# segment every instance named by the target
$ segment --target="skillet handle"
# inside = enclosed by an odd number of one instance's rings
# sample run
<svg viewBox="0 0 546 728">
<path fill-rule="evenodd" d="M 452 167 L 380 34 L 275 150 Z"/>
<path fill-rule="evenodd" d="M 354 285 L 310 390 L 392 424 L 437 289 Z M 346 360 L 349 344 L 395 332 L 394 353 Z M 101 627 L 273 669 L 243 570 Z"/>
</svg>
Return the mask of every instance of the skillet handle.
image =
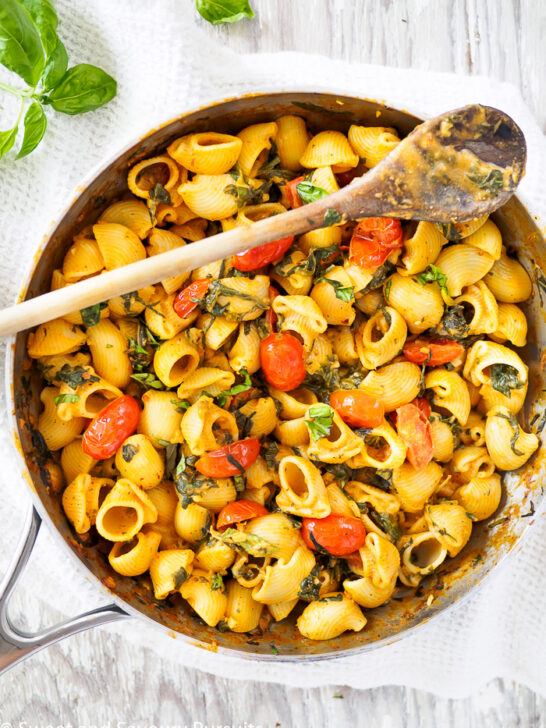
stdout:
<svg viewBox="0 0 546 728">
<path fill-rule="evenodd" d="M 31 505 L 23 533 L 14 556 L 5 575 L 0 582 L 0 675 L 12 666 L 45 647 L 74 634 L 113 621 L 126 618 L 130 616 L 116 605 L 112 604 L 90 611 L 60 623 L 48 629 L 35 633 L 24 632 L 13 625 L 8 614 L 9 599 L 32 552 L 41 523 L 41 519 L 35 508 Z"/>
</svg>

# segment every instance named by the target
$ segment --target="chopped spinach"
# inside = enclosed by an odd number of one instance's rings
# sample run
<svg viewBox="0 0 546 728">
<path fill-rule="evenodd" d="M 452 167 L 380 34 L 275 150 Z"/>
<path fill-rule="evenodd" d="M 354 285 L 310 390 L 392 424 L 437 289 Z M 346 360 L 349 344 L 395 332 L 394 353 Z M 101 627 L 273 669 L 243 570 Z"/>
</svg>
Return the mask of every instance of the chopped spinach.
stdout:
<svg viewBox="0 0 546 728">
<path fill-rule="evenodd" d="M 122 447 L 122 457 L 125 462 L 130 463 L 133 458 L 139 450 L 139 448 L 132 444 L 124 444 Z"/>
<path fill-rule="evenodd" d="M 91 374 L 89 370 L 81 366 L 72 367 L 68 364 L 64 364 L 62 368 L 57 373 L 55 377 L 56 380 L 66 383 L 73 390 L 91 383 L 100 381 L 100 377 Z"/>
<path fill-rule="evenodd" d="M 107 307 L 107 302 L 102 302 L 80 310 L 81 315 L 83 324 L 87 326 L 94 326 L 99 322 L 100 318 L 100 312 Z"/>
<path fill-rule="evenodd" d="M 518 389 L 524 386 L 524 382 L 519 379 L 518 372 L 515 368 L 510 365 L 503 363 L 495 363 L 490 368 L 490 378 L 492 387 L 499 392 L 509 398 L 511 397 L 511 391 L 514 389 Z"/>
</svg>

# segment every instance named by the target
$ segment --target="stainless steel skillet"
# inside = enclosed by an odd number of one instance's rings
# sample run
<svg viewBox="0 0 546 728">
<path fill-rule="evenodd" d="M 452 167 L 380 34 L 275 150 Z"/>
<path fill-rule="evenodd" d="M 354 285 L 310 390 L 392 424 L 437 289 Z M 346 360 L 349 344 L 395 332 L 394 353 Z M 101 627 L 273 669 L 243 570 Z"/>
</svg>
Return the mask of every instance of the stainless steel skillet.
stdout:
<svg viewBox="0 0 546 728">
<path fill-rule="evenodd" d="M 22 333 L 10 339 L 6 363 L 7 400 L 13 412 L 13 434 L 24 480 L 28 483 L 33 504 L 17 556 L 0 586 L 0 672 L 36 651 L 68 635 L 111 621 L 131 617 L 145 620 L 169 633 L 204 646 L 217 645 L 218 652 L 265 660 L 297 661 L 328 658 L 368 651 L 401 639 L 430 619 L 461 602 L 464 597 L 470 595 L 507 554 L 517 548 L 543 502 L 541 489 L 545 451 L 543 444 L 535 457 L 520 471 L 505 478 L 505 494 L 498 512 L 487 521 L 475 525 L 470 543 L 458 557 L 450 561 L 415 592 L 401 594 L 382 607 L 367 611 L 369 623 L 363 633 L 351 633 L 327 642 L 313 642 L 300 637 L 293 620 L 272 625 L 262 637 L 223 633 L 202 623 L 181 600 L 160 604 L 154 600 L 145 582 L 123 577 L 112 572 L 102 553 L 79 542 L 62 513 L 59 495 L 48 485 L 39 438 L 29 423 L 36 421 L 40 408 L 38 377 L 24 371 L 26 333 Z M 372 101 L 330 94 L 293 92 L 251 96 L 230 100 L 187 113 L 157 129 L 122 152 L 91 179 L 83 191 L 59 219 L 52 234 L 45 243 L 27 281 L 22 286 L 20 300 L 48 291 L 52 269 L 58 267 L 76 231 L 94 221 L 106 206 L 126 189 L 127 169 L 138 160 L 162 150 L 175 138 L 191 131 L 217 130 L 235 133 L 247 125 L 288 113 L 303 115 L 314 132 L 326 128 L 346 131 L 351 123 L 394 126 L 405 136 L 421 119 Z M 91 574 L 97 585 L 97 598 L 107 590 L 113 604 L 79 616 L 40 634 L 24 634 L 10 622 L 7 612 L 8 598 L 31 552 L 42 519 L 47 522 L 65 551 L 68 565 Z M 515 197 L 494 215 L 507 245 L 515 250 L 534 281 L 534 296 L 526 307 L 530 328 L 529 343 L 523 355 L 530 368 L 530 387 L 524 416 L 528 423 L 543 414 L 542 390 L 546 388 L 544 372 L 540 369 L 540 356 L 546 337 L 542 296 L 546 295 L 546 245 L 532 217 Z M 429 606 L 426 602 L 431 591 L 435 599 Z"/>
</svg>

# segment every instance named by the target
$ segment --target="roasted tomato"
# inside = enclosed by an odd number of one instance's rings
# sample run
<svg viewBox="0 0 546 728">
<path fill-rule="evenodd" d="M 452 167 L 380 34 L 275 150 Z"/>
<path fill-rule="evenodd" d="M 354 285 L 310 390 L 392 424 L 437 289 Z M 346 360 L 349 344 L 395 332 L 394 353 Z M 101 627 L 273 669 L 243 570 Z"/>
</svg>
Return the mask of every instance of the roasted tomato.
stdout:
<svg viewBox="0 0 546 728">
<path fill-rule="evenodd" d="M 201 279 L 195 281 L 184 288 L 178 293 L 173 303 L 173 308 L 177 315 L 182 318 L 186 318 L 198 305 L 197 301 L 203 298 L 207 292 L 210 284 L 210 279 Z"/>
<path fill-rule="evenodd" d="M 268 510 L 262 505 L 253 501 L 242 499 L 230 503 L 223 507 L 218 516 L 216 526 L 218 530 L 222 530 L 229 525 L 256 517 L 268 514 Z"/>
<path fill-rule="evenodd" d="M 402 247 L 402 228 L 399 220 L 391 218 L 366 218 L 358 223 L 353 232 L 350 244 L 349 258 L 351 262 L 367 270 L 375 270 L 384 263 L 388 256 L 393 250 Z"/>
<path fill-rule="evenodd" d="M 398 433 L 407 446 L 407 458 L 410 463 L 415 469 L 419 470 L 423 468 L 432 460 L 433 452 L 433 448 L 430 422 L 420 409 L 413 404 L 409 403 L 396 409 L 397 418 L 396 425 Z"/>
<path fill-rule="evenodd" d="M 217 478 L 225 478 L 240 475 L 254 463 L 259 455 L 260 445 L 258 438 L 249 438 L 225 446 L 215 451 L 210 452 L 203 456 L 196 462 L 195 466 L 198 472 L 208 477 Z"/>
<path fill-rule="evenodd" d="M 298 193 L 296 188 L 299 183 L 304 181 L 305 176 L 301 176 L 297 178 L 286 183 L 284 188 L 286 195 L 288 204 L 293 208 L 299 207 L 303 205 L 303 203 Z"/>
<path fill-rule="evenodd" d="M 381 426 L 384 416 L 384 406 L 382 402 L 358 389 L 352 390 L 340 390 L 333 392 L 330 396 L 330 404 L 339 414 L 344 422 L 354 427 L 367 427 L 371 428 Z"/>
<path fill-rule="evenodd" d="M 103 460 L 115 454 L 125 440 L 136 431 L 140 415 L 140 409 L 136 399 L 128 395 L 124 395 L 107 405 L 90 423 L 84 433 L 82 443 L 82 448 L 84 452 L 97 460 Z"/>
<path fill-rule="evenodd" d="M 273 332 L 276 330 L 277 316 L 272 307 L 273 302 L 276 297 L 280 295 L 278 290 L 274 287 L 270 285 L 269 289 L 270 307 L 265 315 L 265 319 L 268 326 L 271 332 Z"/>
<path fill-rule="evenodd" d="M 247 272 L 256 270 L 282 257 L 290 247 L 294 239 L 294 236 L 289 236 L 285 238 L 253 248 L 233 256 L 233 267 L 240 271 Z"/>
<path fill-rule="evenodd" d="M 332 514 L 322 519 L 310 518 L 303 518 L 302 525 L 302 536 L 307 546 L 313 550 L 323 550 L 334 556 L 345 556 L 356 551 L 364 545 L 366 534 L 364 526 L 359 519 L 336 514 Z"/>
<path fill-rule="evenodd" d="M 464 351 L 464 347 L 457 342 L 448 339 L 419 337 L 406 342 L 403 351 L 405 358 L 414 363 L 419 364 L 425 364 L 428 366 L 437 366 L 449 363 L 461 355 Z"/>
<path fill-rule="evenodd" d="M 269 384 L 282 391 L 290 391 L 297 388 L 303 381 L 306 375 L 304 351 L 303 346 L 296 337 L 288 333 L 272 333 L 260 342 L 260 352 L 261 366 L 265 377 Z"/>
</svg>

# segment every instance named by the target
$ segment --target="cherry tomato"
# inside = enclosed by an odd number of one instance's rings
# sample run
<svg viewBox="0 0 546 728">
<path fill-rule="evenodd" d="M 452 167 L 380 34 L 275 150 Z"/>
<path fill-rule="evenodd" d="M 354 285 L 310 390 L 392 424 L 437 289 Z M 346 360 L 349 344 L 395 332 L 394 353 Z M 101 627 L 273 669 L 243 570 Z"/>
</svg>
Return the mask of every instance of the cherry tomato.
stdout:
<svg viewBox="0 0 546 728">
<path fill-rule="evenodd" d="M 233 267 L 240 271 L 247 272 L 256 270 L 282 257 L 290 247 L 294 239 L 293 235 L 288 237 L 250 249 L 241 253 L 237 254 L 233 257 Z"/>
<path fill-rule="evenodd" d="M 402 246 L 402 228 L 399 220 L 391 218 L 365 218 L 358 223 L 353 232 L 351 240 L 349 257 L 351 262 L 368 270 L 374 270 L 383 264 L 392 251 Z"/>
<path fill-rule="evenodd" d="M 322 549 L 335 556 L 345 556 L 356 551 L 364 545 L 366 534 L 364 526 L 359 519 L 336 514 L 332 514 L 322 519 L 308 518 L 303 518 L 302 525 L 302 536 L 307 546 L 313 550 Z"/>
<path fill-rule="evenodd" d="M 299 207 L 303 205 L 303 203 L 297 191 L 297 185 L 305 179 L 305 176 L 301 176 L 291 181 L 285 183 L 285 191 L 288 204 L 293 208 Z"/>
<path fill-rule="evenodd" d="M 333 392 L 330 396 L 330 404 L 339 414 L 344 422 L 354 427 L 367 427 L 371 428 L 378 427 L 382 424 L 384 416 L 384 406 L 382 402 L 358 389 L 352 390 L 340 390 Z"/>
<path fill-rule="evenodd" d="M 218 530 L 222 530 L 226 527 L 230 525 L 241 521 L 268 514 L 268 510 L 262 505 L 253 501 L 242 499 L 230 503 L 223 507 L 218 516 L 216 526 Z"/>
<path fill-rule="evenodd" d="M 406 343 L 403 352 L 404 356 L 410 361 L 417 364 L 425 364 L 428 366 L 438 366 L 452 361 L 461 355 L 464 351 L 464 347 L 460 344 L 452 340 L 439 338 L 433 338 L 427 339 L 423 337 L 419 337 Z"/>
<path fill-rule="evenodd" d="M 256 461 L 260 451 L 260 443 L 258 438 L 249 438 L 225 446 L 215 451 L 210 452 L 200 458 L 195 465 L 196 469 L 202 474 L 208 477 L 217 478 L 223 478 L 240 475 Z"/>
<path fill-rule="evenodd" d="M 82 450 L 95 459 L 99 460 L 108 458 L 116 453 L 126 438 L 136 431 L 140 415 L 140 409 L 136 399 L 128 395 L 124 395 L 106 406 L 90 423 L 84 433 L 82 443 Z"/>
<path fill-rule="evenodd" d="M 410 463 L 415 469 L 419 470 L 423 468 L 432 460 L 433 452 L 431 429 L 430 423 L 421 410 L 413 404 L 409 403 L 397 408 L 397 421 L 396 425 L 398 433 L 407 446 L 407 458 Z"/>
<path fill-rule="evenodd" d="M 430 418 L 431 412 L 431 408 L 428 400 L 425 396 L 421 396 L 414 399 L 411 403 L 417 407 L 422 413 L 427 420 Z M 396 426 L 397 422 L 397 415 L 396 411 L 394 411 L 389 413 L 389 416 L 394 426 Z"/>
<path fill-rule="evenodd" d="M 303 381 L 306 374 L 304 352 L 303 346 L 296 337 L 288 333 L 272 333 L 260 342 L 260 354 L 261 366 L 265 377 L 269 384 L 281 391 L 289 391 L 297 388 Z"/>
<path fill-rule="evenodd" d="M 335 177 L 340 187 L 343 187 L 349 184 L 355 178 L 363 175 L 368 169 L 362 162 L 358 166 L 345 172 L 340 173 L 336 173 Z"/>
<path fill-rule="evenodd" d="M 182 318 L 186 318 L 198 305 L 195 299 L 201 299 L 205 296 L 210 284 L 210 279 L 198 279 L 181 290 L 177 295 L 173 303 L 173 308 L 177 315 Z"/>
<path fill-rule="evenodd" d="M 280 295 L 278 290 L 275 287 L 271 286 L 269 287 L 270 307 L 265 315 L 265 319 L 268 326 L 271 332 L 274 332 L 276 329 L 277 320 L 277 316 L 272 307 L 273 302 L 276 297 Z"/>
</svg>

